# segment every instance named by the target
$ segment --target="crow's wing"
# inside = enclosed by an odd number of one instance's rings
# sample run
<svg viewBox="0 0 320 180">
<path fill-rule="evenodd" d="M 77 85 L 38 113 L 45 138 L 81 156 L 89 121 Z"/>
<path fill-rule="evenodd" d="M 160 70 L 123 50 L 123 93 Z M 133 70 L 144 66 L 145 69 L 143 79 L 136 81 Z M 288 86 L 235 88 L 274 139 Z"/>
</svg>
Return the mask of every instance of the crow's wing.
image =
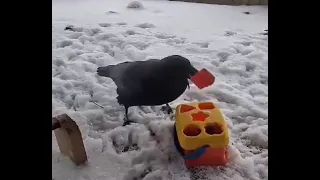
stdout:
<svg viewBox="0 0 320 180">
<path fill-rule="evenodd" d="M 129 97 L 136 96 L 136 97 L 144 93 L 144 83 L 154 76 L 154 74 L 160 61 L 155 59 L 150 59 L 152 60 L 144 61 L 126 62 L 115 65 L 113 65 L 112 69 L 111 69 L 109 77 L 113 79 L 113 80 L 117 86 L 118 87 L 117 92 L 119 96 Z"/>
</svg>

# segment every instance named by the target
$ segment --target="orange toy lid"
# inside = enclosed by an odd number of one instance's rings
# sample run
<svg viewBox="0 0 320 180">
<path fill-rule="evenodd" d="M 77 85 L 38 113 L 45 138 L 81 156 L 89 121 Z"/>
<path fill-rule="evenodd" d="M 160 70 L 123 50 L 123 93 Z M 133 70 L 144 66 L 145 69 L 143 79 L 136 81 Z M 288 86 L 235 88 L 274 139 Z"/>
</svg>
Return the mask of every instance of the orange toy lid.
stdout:
<svg viewBox="0 0 320 180">
<path fill-rule="evenodd" d="M 202 89 L 209 86 L 213 84 L 215 80 L 215 77 L 208 71 L 204 68 L 202 70 L 198 72 L 193 76 L 189 79 L 200 89 Z"/>
</svg>

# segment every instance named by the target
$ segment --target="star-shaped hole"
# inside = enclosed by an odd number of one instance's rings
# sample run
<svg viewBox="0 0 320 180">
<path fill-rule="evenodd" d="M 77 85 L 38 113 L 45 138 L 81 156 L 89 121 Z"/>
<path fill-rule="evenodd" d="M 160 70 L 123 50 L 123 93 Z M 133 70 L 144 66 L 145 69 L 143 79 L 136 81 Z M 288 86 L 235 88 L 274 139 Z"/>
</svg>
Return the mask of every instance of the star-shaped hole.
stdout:
<svg viewBox="0 0 320 180">
<path fill-rule="evenodd" d="M 204 113 L 201 111 L 200 112 L 192 114 L 192 118 L 194 118 L 191 120 L 196 121 L 205 121 L 206 119 L 209 115 Z"/>
<path fill-rule="evenodd" d="M 184 113 L 192 110 L 196 108 L 195 107 L 187 105 L 181 105 L 180 109 L 180 113 Z"/>
</svg>

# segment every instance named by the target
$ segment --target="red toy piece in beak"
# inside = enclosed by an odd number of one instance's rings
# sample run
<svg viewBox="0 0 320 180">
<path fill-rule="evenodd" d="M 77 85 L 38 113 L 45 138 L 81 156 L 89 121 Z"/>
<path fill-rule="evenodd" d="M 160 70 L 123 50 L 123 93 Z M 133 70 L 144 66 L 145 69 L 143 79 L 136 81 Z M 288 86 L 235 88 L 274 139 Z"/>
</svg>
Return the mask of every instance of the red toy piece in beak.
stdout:
<svg viewBox="0 0 320 180">
<path fill-rule="evenodd" d="M 209 86 L 213 84 L 215 80 L 215 77 L 208 71 L 204 68 L 202 70 L 198 71 L 195 75 L 190 78 L 191 81 L 200 89 L 202 89 Z"/>
</svg>

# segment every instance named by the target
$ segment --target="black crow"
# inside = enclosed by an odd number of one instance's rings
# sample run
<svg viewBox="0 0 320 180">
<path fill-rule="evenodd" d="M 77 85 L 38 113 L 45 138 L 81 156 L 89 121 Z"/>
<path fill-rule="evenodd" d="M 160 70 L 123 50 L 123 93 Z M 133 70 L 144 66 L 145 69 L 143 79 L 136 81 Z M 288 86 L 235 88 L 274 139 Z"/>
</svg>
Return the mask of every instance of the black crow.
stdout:
<svg viewBox="0 0 320 180">
<path fill-rule="evenodd" d="M 127 115 L 129 106 L 150 106 L 165 105 L 169 108 L 168 113 L 172 112 L 172 110 L 168 104 L 178 98 L 186 89 L 189 85 L 188 79 L 199 71 L 192 66 L 189 60 L 179 55 L 171 55 L 160 60 L 158 59 L 150 59 L 145 61 L 125 62 L 115 65 L 111 65 L 103 67 L 98 67 L 97 71 L 98 75 L 111 78 L 117 86 L 117 92 L 118 96 L 117 99 L 119 104 L 125 106 L 125 115 L 126 119 L 124 125 L 130 122 Z"/>
</svg>

